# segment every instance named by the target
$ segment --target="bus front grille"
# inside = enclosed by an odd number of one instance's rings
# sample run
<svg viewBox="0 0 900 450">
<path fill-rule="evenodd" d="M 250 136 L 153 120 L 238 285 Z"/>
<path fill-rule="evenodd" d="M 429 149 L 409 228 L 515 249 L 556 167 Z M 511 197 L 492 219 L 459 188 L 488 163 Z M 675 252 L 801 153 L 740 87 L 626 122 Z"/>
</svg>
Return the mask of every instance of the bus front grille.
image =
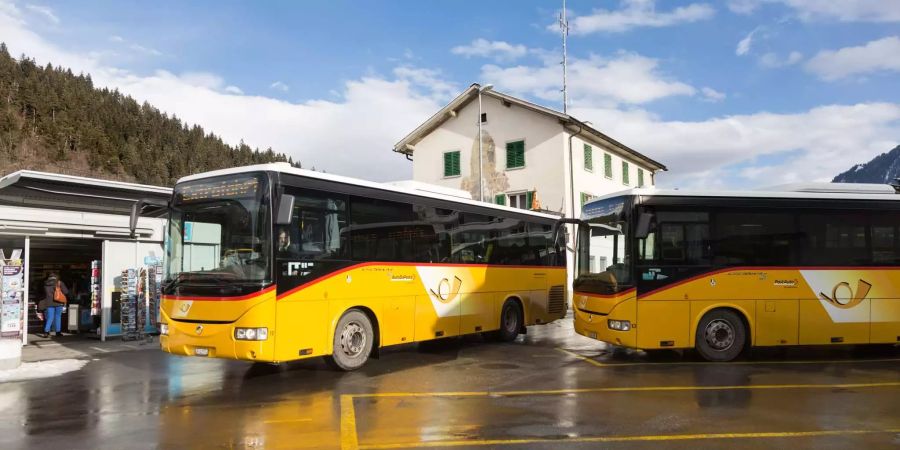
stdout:
<svg viewBox="0 0 900 450">
<path fill-rule="evenodd" d="M 553 286 L 549 289 L 548 302 L 548 313 L 553 314 L 562 314 L 565 310 L 565 297 L 564 286 L 560 285 Z"/>
</svg>

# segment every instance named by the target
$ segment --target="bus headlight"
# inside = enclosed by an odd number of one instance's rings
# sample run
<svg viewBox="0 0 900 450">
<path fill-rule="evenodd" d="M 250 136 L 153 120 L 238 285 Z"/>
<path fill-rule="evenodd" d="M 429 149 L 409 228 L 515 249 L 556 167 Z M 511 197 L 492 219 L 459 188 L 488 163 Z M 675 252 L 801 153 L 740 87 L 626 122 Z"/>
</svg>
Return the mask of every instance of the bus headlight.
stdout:
<svg viewBox="0 0 900 450">
<path fill-rule="evenodd" d="M 628 331 L 631 329 L 631 325 L 630 321 L 626 320 L 608 320 L 608 327 L 613 330 L 620 331 Z"/>
<path fill-rule="evenodd" d="M 234 335 L 236 340 L 257 341 L 262 341 L 267 340 L 268 334 L 267 328 L 235 328 L 235 333 Z"/>
<path fill-rule="evenodd" d="M 160 335 L 167 336 L 168 334 L 168 324 L 166 323 L 160 323 L 159 325 L 159 329 Z"/>
</svg>

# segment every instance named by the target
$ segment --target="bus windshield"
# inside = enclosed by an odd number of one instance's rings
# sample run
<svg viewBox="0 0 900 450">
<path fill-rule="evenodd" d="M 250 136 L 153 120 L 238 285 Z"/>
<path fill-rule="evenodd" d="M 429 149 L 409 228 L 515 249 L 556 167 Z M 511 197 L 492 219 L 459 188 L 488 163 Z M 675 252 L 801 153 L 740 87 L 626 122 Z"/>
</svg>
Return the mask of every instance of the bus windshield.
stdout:
<svg viewBox="0 0 900 450">
<path fill-rule="evenodd" d="M 267 180 L 263 174 L 211 178 L 179 184 L 175 188 L 167 239 L 167 268 L 166 293 L 186 294 L 185 289 L 196 295 L 237 295 L 243 290 L 252 291 L 271 281 L 270 256 L 270 220 L 268 212 Z"/>
<path fill-rule="evenodd" d="M 621 286 L 633 286 L 631 260 L 628 242 L 629 230 L 623 199 L 618 198 L 599 204 L 593 204 L 591 209 L 586 208 L 586 213 L 594 217 L 586 219 L 586 225 L 579 226 L 578 235 L 578 268 L 574 286 L 577 291 L 600 293 L 613 293 L 618 291 Z"/>
</svg>

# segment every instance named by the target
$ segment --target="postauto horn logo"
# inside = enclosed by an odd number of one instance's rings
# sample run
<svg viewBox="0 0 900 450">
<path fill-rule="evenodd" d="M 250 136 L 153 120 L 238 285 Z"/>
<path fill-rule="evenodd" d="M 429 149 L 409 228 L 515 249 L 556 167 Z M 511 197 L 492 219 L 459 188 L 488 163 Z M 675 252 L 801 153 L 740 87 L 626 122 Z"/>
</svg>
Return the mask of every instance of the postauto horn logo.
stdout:
<svg viewBox="0 0 900 450">
<path fill-rule="evenodd" d="M 837 283 L 834 287 L 830 296 L 820 292 L 820 297 L 838 308 L 845 309 L 850 309 L 862 302 L 865 298 L 873 285 L 859 278 L 855 292 L 851 287 L 849 283 L 844 281 Z M 844 291 L 850 295 L 844 295 L 838 291 Z"/>
<path fill-rule="evenodd" d="M 459 292 L 461 287 L 462 281 L 459 277 L 455 276 L 452 285 L 448 278 L 443 278 L 438 284 L 437 291 L 430 289 L 431 294 L 442 302 L 445 303 L 450 303 L 455 299 Z"/>
</svg>

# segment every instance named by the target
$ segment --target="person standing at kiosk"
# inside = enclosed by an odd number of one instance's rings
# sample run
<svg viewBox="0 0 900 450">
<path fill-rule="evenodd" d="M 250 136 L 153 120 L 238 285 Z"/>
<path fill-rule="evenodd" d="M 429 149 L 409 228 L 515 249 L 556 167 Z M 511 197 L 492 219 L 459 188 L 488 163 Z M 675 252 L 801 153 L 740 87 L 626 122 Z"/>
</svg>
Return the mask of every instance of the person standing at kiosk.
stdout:
<svg viewBox="0 0 900 450">
<path fill-rule="evenodd" d="M 65 285 L 59 278 L 56 273 L 50 272 L 44 283 L 45 296 L 40 305 L 44 310 L 45 320 L 44 333 L 42 337 L 49 337 L 51 326 L 55 331 L 55 336 L 61 336 L 61 320 L 63 309 L 66 303 L 66 297 L 69 291 Z"/>
</svg>

